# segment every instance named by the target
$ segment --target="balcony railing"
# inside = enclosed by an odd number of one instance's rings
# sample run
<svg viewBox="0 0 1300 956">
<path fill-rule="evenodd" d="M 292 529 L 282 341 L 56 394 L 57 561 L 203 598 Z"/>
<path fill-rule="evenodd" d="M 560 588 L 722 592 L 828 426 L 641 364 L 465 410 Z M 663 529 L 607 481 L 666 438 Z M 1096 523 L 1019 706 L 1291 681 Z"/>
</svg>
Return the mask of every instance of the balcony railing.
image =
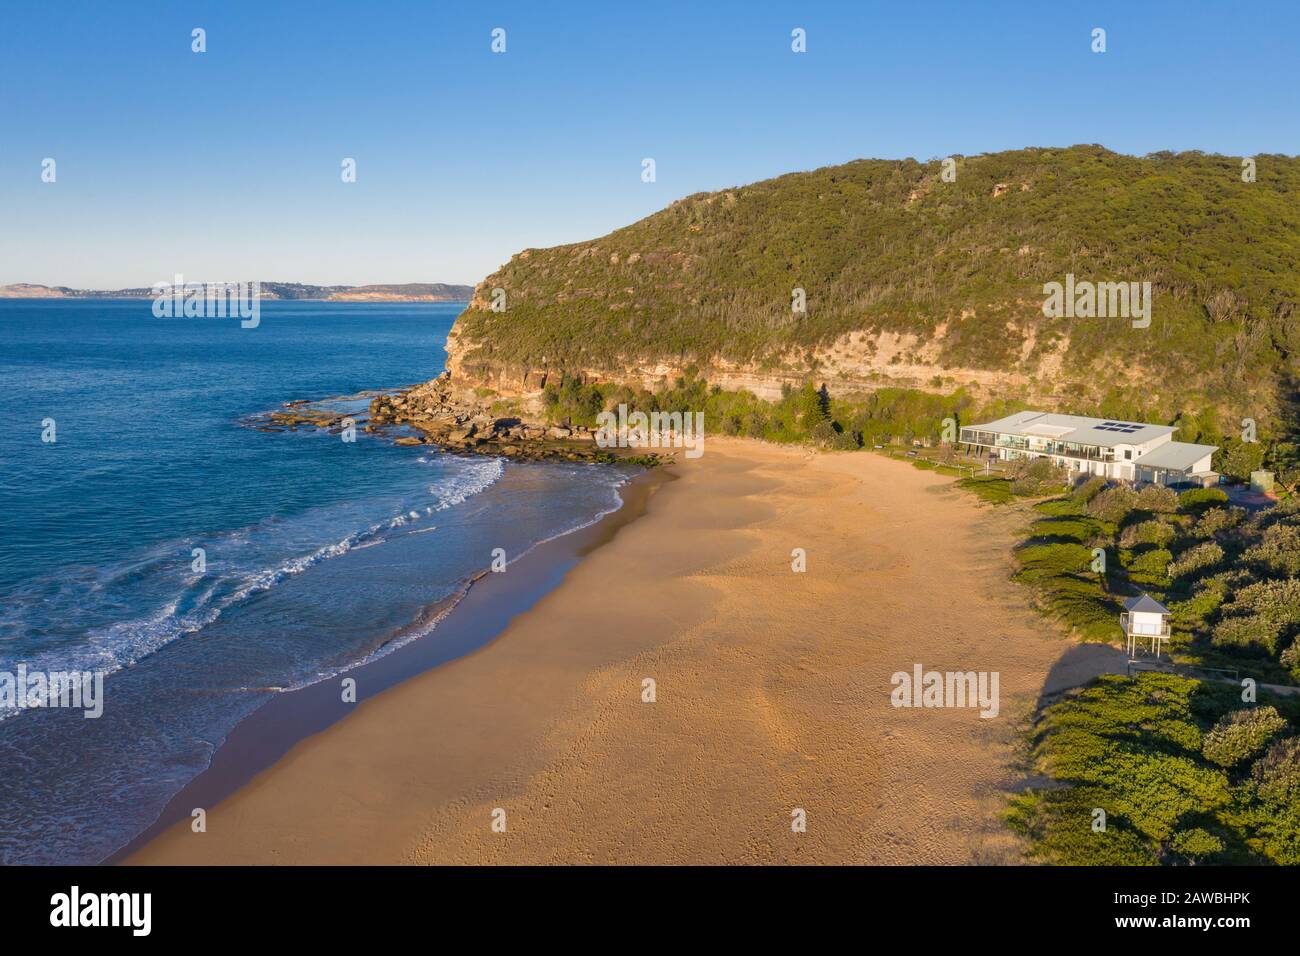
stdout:
<svg viewBox="0 0 1300 956">
<path fill-rule="evenodd" d="M 1126 612 L 1121 614 L 1121 625 L 1124 633 L 1129 636 L 1170 638 L 1170 625 L 1168 621 L 1164 621 L 1153 630 L 1133 630 L 1131 623 L 1131 615 Z M 1143 626 L 1150 627 L 1148 624 Z"/>
<path fill-rule="evenodd" d="M 1109 462 L 1116 461 L 1114 449 L 1019 436 L 1008 435 L 964 428 L 959 435 L 962 443 L 982 446 L 1083 460 Z"/>
</svg>

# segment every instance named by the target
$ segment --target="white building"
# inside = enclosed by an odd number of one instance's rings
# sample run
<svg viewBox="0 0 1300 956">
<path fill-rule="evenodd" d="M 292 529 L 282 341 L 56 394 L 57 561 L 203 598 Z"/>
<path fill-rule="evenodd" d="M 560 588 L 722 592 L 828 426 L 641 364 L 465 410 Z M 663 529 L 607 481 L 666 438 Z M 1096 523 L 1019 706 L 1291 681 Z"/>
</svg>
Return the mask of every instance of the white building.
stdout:
<svg viewBox="0 0 1300 956">
<path fill-rule="evenodd" d="M 960 443 L 988 450 L 1004 461 L 1022 458 L 1049 458 L 1073 474 L 1090 474 L 1120 480 L 1167 485 L 1185 483 L 1205 485 L 1217 482 L 1218 475 L 1211 470 L 1211 456 L 1218 447 L 1173 441 L 1174 427 L 1029 411 L 1025 411 L 985 424 L 961 427 Z"/>
</svg>

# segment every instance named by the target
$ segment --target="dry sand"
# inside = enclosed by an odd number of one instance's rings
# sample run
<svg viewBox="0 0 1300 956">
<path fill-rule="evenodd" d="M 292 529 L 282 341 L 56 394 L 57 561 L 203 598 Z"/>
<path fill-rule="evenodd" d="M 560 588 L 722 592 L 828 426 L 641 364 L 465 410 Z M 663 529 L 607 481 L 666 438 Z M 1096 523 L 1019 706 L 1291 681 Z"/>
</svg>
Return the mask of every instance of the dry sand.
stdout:
<svg viewBox="0 0 1300 956">
<path fill-rule="evenodd" d="M 1008 580 L 1012 517 L 951 488 L 949 479 L 871 454 L 830 454 L 710 437 L 704 457 L 672 466 L 678 479 L 659 486 L 644 516 L 623 528 L 489 646 L 360 703 L 353 715 L 297 745 L 285 758 L 208 813 L 206 834 L 179 823 L 130 858 L 131 863 L 1018 863 L 1021 847 L 999 822 L 1006 791 L 1016 785 L 1016 732 L 1043 688 L 1049 669 L 1071 647 L 1060 632 L 1028 608 L 1026 593 Z M 896 709 L 890 705 L 891 675 L 918 663 L 933 669 L 1000 673 L 1000 716 L 986 721 L 973 709 Z M 807 573 L 790 570 L 794 547 L 807 551 Z M 794 809 L 806 811 L 807 832 L 791 832 Z M 656 681 L 656 702 L 642 702 L 643 678 Z M 505 833 L 491 827 L 495 808 L 505 810 Z"/>
</svg>

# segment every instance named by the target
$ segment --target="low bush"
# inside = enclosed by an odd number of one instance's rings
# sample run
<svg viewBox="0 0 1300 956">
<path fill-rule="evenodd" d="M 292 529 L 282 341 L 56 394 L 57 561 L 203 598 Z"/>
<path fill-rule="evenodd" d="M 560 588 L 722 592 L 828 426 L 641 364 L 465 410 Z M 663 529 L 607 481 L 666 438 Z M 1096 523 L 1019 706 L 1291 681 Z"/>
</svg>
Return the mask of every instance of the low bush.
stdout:
<svg viewBox="0 0 1300 956">
<path fill-rule="evenodd" d="M 1167 522 L 1159 520 L 1147 520 L 1125 527 L 1119 541 L 1121 547 L 1130 549 L 1143 545 L 1152 545 L 1163 548 L 1169 545 L 1177 534 L 1177 529 Z"/>
<path fill-rule="evenodd" d="M 1286 722 L 1273 706 L 1263 706 L 1237 710 L 1225 715 L 1204 737 L 1202 745 L 1202 755 L 1212 763 L 1227 768 L 1233 767 L 1258 754 L 1272 738 L 1286 726 Z"/>
<path fill-rule="evenodd" d="M 1018 463 L 1012 470 L 1012 490 L 1014 494 L 1025 496 L 1037 496 L 1060 493 L 1065 485 L 1065 475 L 1063 470 L 1055 465 L 1048 458 L 1039 458 L 1026 463 Z"/>
<path fill-rule="evenodd" d="M 1138 494 L 1127 486 L 1108 487 L 1092 498 L 1088 503 L 1088 513 L 1099 519 L 1119 526 L 1129 514 L 1137 508 Z"/>
<path fill-rule="evenodd" d="M 1171 848 L 1180 856 L 1192 862 L 1203 861 L 1221 852 L 1225 848 L 1222 840 L 1202 828 L 1194 828 L 1177 832 L 1171 842 Z"/>
<path fill-rule="evenodd" d="M 1179 555 L 1168 567 L 1167 574 L 1170 579 L 1176 581 L 1187 579 L 1202 575 L 1219 566 L 1224 559 L 1225 553 L 1222 547 L 1212 540 L 1193 547 Z"/>
<path fill-rule="evenodd" d="M 1228 496 L 1224 491 L 1218 488 L 1194 488 L 1178 494 L 1178 507 L 1181 511 L 1198 514 L 1208 509 L 1224 505 L 1228 502 Z"/>
<path fill-rule="evenodd" d="M 1139 490 L 1135 504 L 1136 510 L 1153 513 L 1167 513 L 1171 514 L 1177 512 L 1179 507 L 1179 499 L 1178 494 L 1168 487 L 1157 485 L 1146 485 Z"/>
</svg>

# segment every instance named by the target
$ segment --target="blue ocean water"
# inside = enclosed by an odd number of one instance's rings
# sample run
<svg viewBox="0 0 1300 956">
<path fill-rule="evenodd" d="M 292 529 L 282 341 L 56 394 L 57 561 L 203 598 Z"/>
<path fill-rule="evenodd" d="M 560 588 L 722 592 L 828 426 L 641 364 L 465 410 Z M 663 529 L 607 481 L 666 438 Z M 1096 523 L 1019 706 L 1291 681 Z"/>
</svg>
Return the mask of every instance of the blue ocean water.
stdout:
<svg viewBox="0 0 1300 956">
<path fill-rule="evenodd" d="M 294 399 L 315 400 L 422 382 L 442 370 L 444 339 L 461 305 L 264 302 L 259 327 L 246 329 L 231 319 L 156 319 L 148 302 L 125 300 L 0 300 L 0 392 L 10 417 L 0 435 L 0 671 L 105 671 L 104 716 L 91 720 L 70 709 L 0 710 L 0 862 L 98 862 L 153 821 L 170 796 L 204 768 L 232 726 L 275 693 L 333 675 L 436 628 L 435 609 L 445 608 L 501 547 L 513 558 L 537 543 L 586 525 L 616 507 L 625 472 L 600 466 L 514 463 L 405 446 L 359 431 L 351 444 L 322 429 L 264 433 L 248 426 L 248 418 Z M 195 571 L 194 548 L 205 551 L 206 568 Z"/>
</svg>

